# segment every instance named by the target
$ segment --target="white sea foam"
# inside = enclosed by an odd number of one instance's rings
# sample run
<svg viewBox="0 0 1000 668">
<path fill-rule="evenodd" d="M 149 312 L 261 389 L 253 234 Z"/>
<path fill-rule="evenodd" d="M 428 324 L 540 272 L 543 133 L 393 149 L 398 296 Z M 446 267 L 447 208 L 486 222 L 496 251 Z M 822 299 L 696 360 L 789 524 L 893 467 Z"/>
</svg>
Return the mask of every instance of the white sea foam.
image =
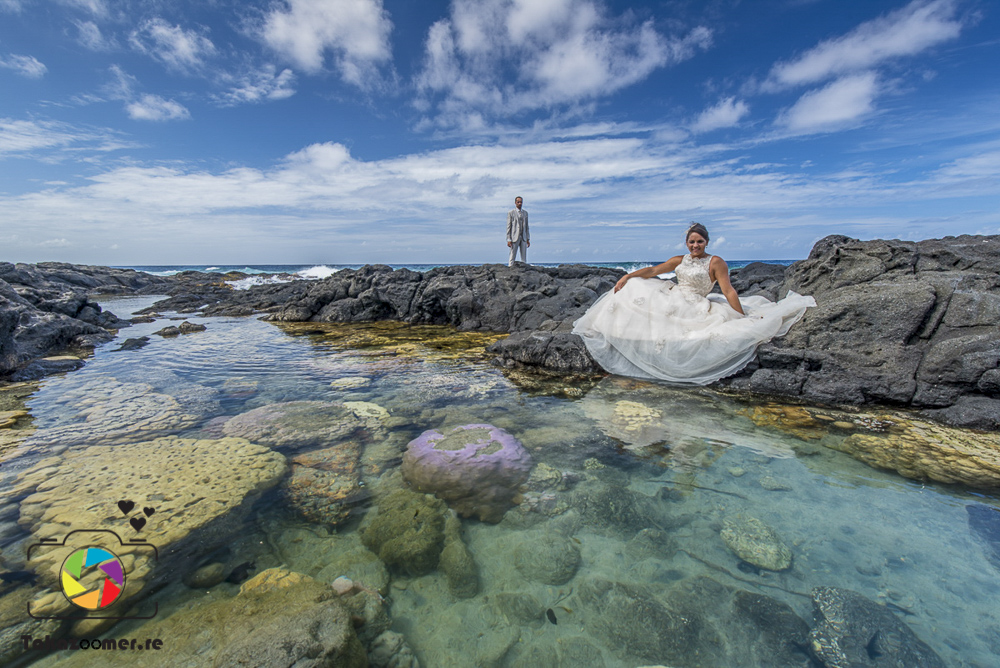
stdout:
<svg viewBox="0 0 1000 668">
<path fill-rule="evenodd" d="M 236 290 L 245 290 L 258 285 L 288 283 L 295 279 L 279 276 L 269 276 L 257 275 L 234 281 L 226 281 L 230 285 Z"/>
<path fill-rule="evenodd" d="M 236 290 L 245 290 L 257 285 L 288 283 L 294 280 L 320 280 L 328 277 L 341 270 L 324 265 L 318 265 L 301 270 L 293 274 L 272 275 L 268 276 L 258 275 L 235 281 L 226 282 Z"/>
<path fill-rule="evenodd" d="M 296 275 L 305 279 L 323 279 L 328 277 L 341 270 L 324 265 L 318 265 L 297 272 Z"/>
</svg>

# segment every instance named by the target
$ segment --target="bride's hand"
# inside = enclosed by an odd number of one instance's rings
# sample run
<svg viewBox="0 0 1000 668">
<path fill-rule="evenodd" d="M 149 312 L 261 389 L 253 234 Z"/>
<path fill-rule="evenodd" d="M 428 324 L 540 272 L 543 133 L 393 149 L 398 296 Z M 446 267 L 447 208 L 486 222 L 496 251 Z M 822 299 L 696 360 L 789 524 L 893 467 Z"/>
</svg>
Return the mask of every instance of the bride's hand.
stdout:
<svg viewBox="0 0 1000 668">
<path fill-rule="evenodd" d="M 614 292 L 616 293 L 623 288 L 626 283 L 629 279 L 628 275 L 621 277 L 614 287 Z"/>
</svg>

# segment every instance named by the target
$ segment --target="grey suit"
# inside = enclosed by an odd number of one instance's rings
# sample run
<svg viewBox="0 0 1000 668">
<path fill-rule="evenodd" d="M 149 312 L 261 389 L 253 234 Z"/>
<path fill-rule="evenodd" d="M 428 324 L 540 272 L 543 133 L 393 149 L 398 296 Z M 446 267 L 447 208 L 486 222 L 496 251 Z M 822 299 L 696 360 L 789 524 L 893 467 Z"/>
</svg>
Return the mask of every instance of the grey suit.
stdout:
<svg viewBox="0 0 1000 668">
<path fill-rule="evenodd" d="M 508 213 L 506 235 L 507 242 L 511 244 L 510 249 L 509 266 L 513 265 L 519 248 L 520 249 L 522 262 L 526 262 L 527 245 L 530 241 L 528 222 L 528 212 L 522 208 L 521 209 L 513 208 Z"/>
</svg>

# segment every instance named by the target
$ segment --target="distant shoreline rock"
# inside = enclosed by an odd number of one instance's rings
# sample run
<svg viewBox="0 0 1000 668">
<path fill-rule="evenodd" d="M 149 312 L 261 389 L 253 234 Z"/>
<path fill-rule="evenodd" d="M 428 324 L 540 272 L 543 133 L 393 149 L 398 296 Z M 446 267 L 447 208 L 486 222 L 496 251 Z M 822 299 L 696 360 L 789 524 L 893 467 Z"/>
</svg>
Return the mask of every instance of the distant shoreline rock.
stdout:
<svg viewBox="0 0 1000 668">
<path fill-rule="evenodd" d="M 816 297 L 817 304 L 786 336 L 759 347 L 757 359 L 739 374 L 717 382 L 716 387 L 835 405 L 879 404 L 917 409 L 933 419 L 960 427 L 1000 431 L 1000 236 L 963 236 L 914 242 L 894 240 L 861 241 L 836 234 L 818 241 L 807 259 L 788 266 L 753 263 L 732 272 L 733 285 L 742 296 L 758 294 L 775 300 L 791 290 Z M 260 285 L 237 291 L 224 282 L 233 277 L 190 272 L 162 278 L 131 271 L 50 263 L 35 265 L 0 264 L 0 375 L 9 374 L 29 361 L 80 340 L 99 343 L 109 339 L 113 314 L 102 314 L 88 293 L 170 294 L 152 308 L 213 316 L 261 315 L 272 322 L 352 322 L 396 320 L 413 324 L 452 325 L 463 331 L 510 332 L 489 348 L 497 364 L 559 374 L 602 373 L 572 329 L 572 323 L 624 273 L 619 270 L 578 265 L 548 268 L 519 264 L 439 267 L 423 273 L 376 264 L 338 272 L 324 279 Z M 58 336 L 42 337 L 21 325 L 25 311 L 32 318 L 62 319 Z"/>
</svg>

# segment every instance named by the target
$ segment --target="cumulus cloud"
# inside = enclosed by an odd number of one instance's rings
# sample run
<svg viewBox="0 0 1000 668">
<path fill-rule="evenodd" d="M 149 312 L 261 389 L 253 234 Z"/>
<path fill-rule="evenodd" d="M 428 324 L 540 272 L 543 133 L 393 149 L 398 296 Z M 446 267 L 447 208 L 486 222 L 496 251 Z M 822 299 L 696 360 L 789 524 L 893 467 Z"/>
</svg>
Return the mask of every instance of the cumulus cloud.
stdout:
<svg viewBox="0 0 1000 668">
<path fill-rule="evenodd" d="M 223 106 L 231 106 L 239 104 L 285 99 L 295 94 L 295 76 L 292 70 L 286 68 L 278 72 L 276 66 L 268 64 L 258 70 L 242 75 L 228 91 L 214 97 L 216 101 Z"/>
<path fill-rule="evenodd" d="M 48 71 L 45 65 L 32 56 L 10 54 L 4 57 L 0 55 L 0 68 L 10 69 L 22 76 L 29 78 L 41 78 Z"/>
<path fill-rule="evenodd" d="M 204 60 L 215 53 L 215 46 L 207 37 L 193 30 L 186 30 L 178 26 L 173 25 L 161 18 L 146 20 L 140 28 L 131 34 L 130 41 L 135 48 L 163 63 L 170 68 L 184 73 L 201 68 L 204 64 Z"/>
<path fill-rule="evenodd" d="M 820 89 L 807 92 L 790 108 L 779 117 L 778 124 L 794 132 L 812 132 L 836 128 L 861 118 L 873 111 L 873 101 L 879 91 L 877 76 L 872 71 L 843 77 Z"/>
<path fill-rule="evenodd" d="M 168 100 L 159 96 L 150 94 L 144 94 L 137 100 L 126 104 L 126 110 L 131 119 L 138 120 L 161 121 L 174 120 L 182 120 L 190 118 L 190 114 L 187 108 L 173 100 Z"/>
<path fill-rule="evenodd" d="M 750 111 L 748 106 L 743 100 L 737 100 L 733 97 L 723 98 L 718 104 L 703 111 L 691 126 L 691 130 L 696 133 L 706 132 L 736 125 Z"/>
<path fill-rule="evenodd" d="M 418 107 L 429 112 L 436 104 L 442 124 L 458 123 L 473 124 L 488 117 L 510 115 L 520 111 L 589 102 L 647 78 L 653 70 L 687 59 L 711 44 L 711 31 L 701 26 L 680 37 L 666 37 L 658 31 L 651 20 L 638 24 L 627 17 L 609 17 L 604 7 L 595 0 L 453 0 L 450 17 L 432 24 L 426 41 L 424 66 L 416 81 L 421 94 Z"/>
<path fill-rule="evenodd" d="M 763 90 L 777 90 L 789 87 L 816 83 L 845 74 L 870 69 L 890 59 L 914 55 L 943 42 L 958 37 L 964 22 L 956 17 L 958 0 L 915 0 L 907 6 L 861 25 L 845 35 L 825 41 L 795 59 L 774 64 Z"/>
<path fill-rule="evenodd" d="M 329 54 L 344 81 L 363 88 L 369 87 L 378 67 L 392 60 L 389 40 L 392 24 L 380 0 L 288 0 L 267 15 L 260 30 L 261 37 L 270 47 L 307 73 L 321 72 Z"/>
</svg>

